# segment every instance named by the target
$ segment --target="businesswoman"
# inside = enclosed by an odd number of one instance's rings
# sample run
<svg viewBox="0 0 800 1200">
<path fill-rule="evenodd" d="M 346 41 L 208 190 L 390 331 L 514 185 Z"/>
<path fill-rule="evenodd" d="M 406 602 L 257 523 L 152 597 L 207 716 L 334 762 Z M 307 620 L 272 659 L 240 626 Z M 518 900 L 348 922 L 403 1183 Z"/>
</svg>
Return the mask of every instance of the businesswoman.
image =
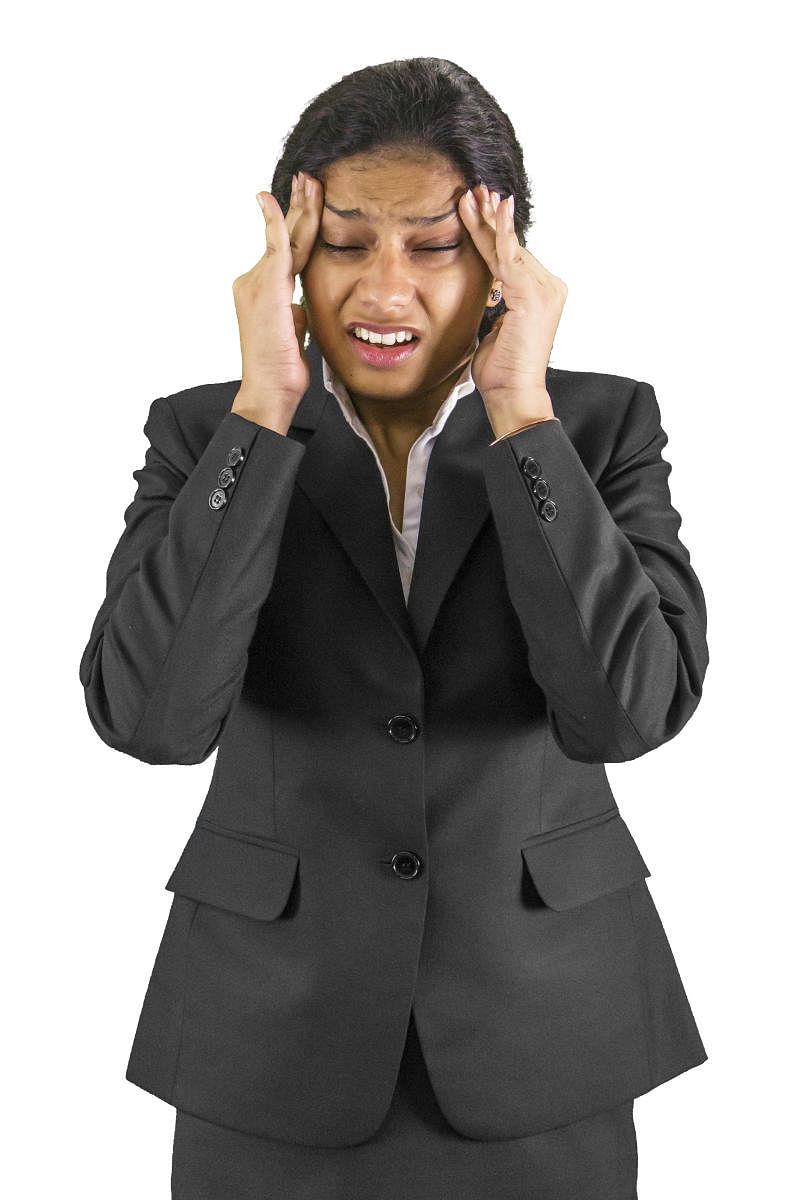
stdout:
<svg viewBox="0 0 800 1200">
<path fill-rule="evenodd" d="M 174 894 L 132 1047 L 126 1078 L 176 1107 L 171 1194 L 178 1200 L 444 1200 L 629 1200 L 637 1194 L 633 1100 L 707 1058 L 646 879 L 649 872 L 611 794 L 604 763 L 636 758 L 675 736 L 698 706 L 707 661 L 705 604 L 669 498 L 664 434 L 652 386 L 626 377 L 552 368 L 547 364 L 568 288 L 523 246 L 531 206 L 521 152 L 508 119 L 476 79 L 447 59 L 411 59 L 358 70 L 315 98 L 291 132 L 262 204 L 267 251 L 233 286 L 242 346 L 242 379 L 197 387 L 153 401 L 145 429 L 150 443 L 80 669 L 89 715 L 103 741 L 148 763 L 198 763 L 219 751 L 203 807 L 166 887 Z M 304 302 L 292 304 L 298 274 Z"/>
</svg>

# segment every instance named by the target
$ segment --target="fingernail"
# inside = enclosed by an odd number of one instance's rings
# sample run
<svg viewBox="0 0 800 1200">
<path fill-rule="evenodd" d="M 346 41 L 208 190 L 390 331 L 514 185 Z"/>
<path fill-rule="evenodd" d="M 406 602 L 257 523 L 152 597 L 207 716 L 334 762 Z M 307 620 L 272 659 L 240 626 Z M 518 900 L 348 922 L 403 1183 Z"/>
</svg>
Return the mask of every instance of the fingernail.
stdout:
<svg viewBox="0 0 800 1200">
<path fill-rule="evenodd" d="M 306 176 L 305 179 L 304 186 L 305 196 L 310 198 L 312 194 L 312 180 L 310 176 Z"/>
<path fill-rule="evenodd" d="M 473 189 L 468 189 L 466 193 L 467 201 L 469 205 L 474 211 L 478 211 L 478 205 L 477 200 L 472 190 Z"/>
<path fill-rule="evenodd" d="M 500 201 L 500 197 L 498 191 L 492 191 L 490 194 L 490 198 L 493 210 L 496 212 L 498 208 Z"/>
<path fill-rule="evenodd" d="M 259 204 L 262 210 L 265 211 L 265 203 L 263 197 L 259 192 L 256 197 Z"/>
<path fill-rule="evenodd" d="M 514 197 L 512 193 L 508 198 L 508 202 L 509 212 L 512 220 L 514 216 Z"/>
<path fill-rule="evenodd" d="M 296 195 L 297 181 L 297 175 L 293 173 L 291 181 L 291 200 L 294 201 Z"/>
</svg>

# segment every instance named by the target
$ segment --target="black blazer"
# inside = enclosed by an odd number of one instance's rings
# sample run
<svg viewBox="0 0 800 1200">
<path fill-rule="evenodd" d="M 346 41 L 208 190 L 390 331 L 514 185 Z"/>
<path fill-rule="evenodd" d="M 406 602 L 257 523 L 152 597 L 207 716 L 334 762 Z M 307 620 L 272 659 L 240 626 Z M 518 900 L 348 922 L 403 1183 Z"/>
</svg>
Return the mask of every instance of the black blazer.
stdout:
<svg viewBox="0 0 800 1200">
<path fill-rule="evenodd" d="M 406 608 L 377 463 L 322 383 L 320 351 L 310 343 L 312 381 L 286 437 L 230 412 L 240 380 L 195 387 L 153 402 L 144 430 L 150 443 L 80 669 L 89 717 L 104 743 L 148 763 L 200 764 L 218 747 L 210 788 L 167 887 L 174 895 L 131 1050 L 126 1078 L 179 1108 L 236 1129 L 317 1146 L 354 1145 L 377 1131 L 390 1105 L 412 1007 L 434 1090 L 446 1117 L 460 1133 L 476 1139 L 518 1138 L 571 1122 L 643 1094 L 707 1058 L 646 878 L 649 872 L 618 810 L 603 764 L 637 758 L 677 735 L 698 705 L 708 660 L 705 604 L 670 498 L 659 408 L 652 385 L 609 374 L 548 369 L 546 382 L 559 421 L 541 424 L 496 443 L 479 391 L 461 398 L 435 442 L 428 469 L 416 563 Z"/>
</svg>

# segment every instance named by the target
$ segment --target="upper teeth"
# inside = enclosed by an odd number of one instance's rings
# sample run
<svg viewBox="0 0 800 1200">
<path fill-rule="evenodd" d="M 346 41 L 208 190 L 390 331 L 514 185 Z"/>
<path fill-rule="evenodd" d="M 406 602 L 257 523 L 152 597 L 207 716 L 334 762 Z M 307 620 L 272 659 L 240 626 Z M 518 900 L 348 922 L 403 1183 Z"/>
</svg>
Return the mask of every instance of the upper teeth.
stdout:
<svg viewBox="0 0 800 1200">
<path fill-rule="evenodd" d="M 395 333 L 383 334 L 358 327 L 353 330 L 354 335 L 366 341 L 388 345 L 412 340 L 415 335 L 408 331 L 402 330 Z"/>
</svg>

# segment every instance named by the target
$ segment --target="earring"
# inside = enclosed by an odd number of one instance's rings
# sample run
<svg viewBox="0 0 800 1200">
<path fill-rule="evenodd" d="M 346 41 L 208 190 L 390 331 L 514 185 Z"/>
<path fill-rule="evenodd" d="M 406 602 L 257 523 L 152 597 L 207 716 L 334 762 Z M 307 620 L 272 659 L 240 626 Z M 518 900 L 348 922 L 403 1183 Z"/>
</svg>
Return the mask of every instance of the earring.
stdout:
<svg viewBox="0 0 800 1200">
<path fill-rule="evenodd" d="M 490 298 L 493 303 L 499 302 L 502 296 L 502 291 L 498 288 L 493 288 L 490 294 Z"/>
</svg>

